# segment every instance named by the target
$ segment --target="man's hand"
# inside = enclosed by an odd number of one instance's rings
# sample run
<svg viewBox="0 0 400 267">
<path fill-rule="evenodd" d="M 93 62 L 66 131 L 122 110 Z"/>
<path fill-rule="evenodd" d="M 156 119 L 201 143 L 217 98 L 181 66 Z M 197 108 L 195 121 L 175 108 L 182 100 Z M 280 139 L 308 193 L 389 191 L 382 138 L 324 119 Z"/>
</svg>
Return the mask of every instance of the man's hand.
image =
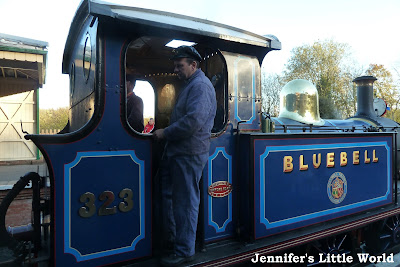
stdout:
<svg viewBox="0 0 400 267">
<path fill-rule="evenodd" d="M 162 141 L 160 140 L 164 139 L 164 129 L 157 129 L 153 134 L 153 138 L 157 141 Z"/>
</svg>

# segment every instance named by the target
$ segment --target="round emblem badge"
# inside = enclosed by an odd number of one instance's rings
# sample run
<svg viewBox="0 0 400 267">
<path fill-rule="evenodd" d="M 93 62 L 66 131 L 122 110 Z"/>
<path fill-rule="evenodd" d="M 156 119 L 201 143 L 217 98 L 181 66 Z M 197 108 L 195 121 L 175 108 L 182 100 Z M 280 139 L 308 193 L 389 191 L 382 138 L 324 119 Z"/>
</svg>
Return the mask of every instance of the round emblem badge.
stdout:
<svg viewBox="0 0 400 267">
<path fill-rule="evenodd" d="M 231 184 L 229 182 L 225 181 L 218 181 L 216 182 L 215 182 L 208 187 L 208 194 L 212 197 L 218 197 L 218 198 L 227 196 L 231 193 L 233 188 Z"/>
<path fill-rule="evenodd" d="M 345 177 L 343 173 L 339 172 L 336 172 L 331 175 L 327 185 L 327 193 L 329 198 L 332 203 L 337 204 L 341 203 L 344 199 L 347 193 L 347 182 Z"/>
</svg>

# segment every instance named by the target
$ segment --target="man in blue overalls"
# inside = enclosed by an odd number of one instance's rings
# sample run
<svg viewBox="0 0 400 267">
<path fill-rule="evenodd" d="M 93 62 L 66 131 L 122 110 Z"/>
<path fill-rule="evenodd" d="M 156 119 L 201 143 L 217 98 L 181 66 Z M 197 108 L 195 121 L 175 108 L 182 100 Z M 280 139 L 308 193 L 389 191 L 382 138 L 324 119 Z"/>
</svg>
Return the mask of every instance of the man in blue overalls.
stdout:
<svg viewBox="0 0 400 267">
<path fill-rule="evenodd" d="M 202 59 L 196 49 L 190 46 L 181 46 L 175 50 L 172 59 L 174 63 L 174 71 L 180 79 L 185 81 L 185 86 L 179 95 L 172 113 L 169 126 L 164 129 L 158 129 L 153 133 L 156 140 L 166 139 L 166 144 L 160 167 L 160 171 L 162 187 L 163 207 L 168 222 L 165 229 L 174 245 L 174 254 L 162 259 L 161 263 L 165 266 L 175 266 L 190 261 L 195 253 L 196 232 L 200 199 L 199 183 L 203 169 L 208 159 L 211 133 L 216 112 L 216 101 L 215 90 L 210 81 L 199 68 L 199 64 Z"/>
</svg>

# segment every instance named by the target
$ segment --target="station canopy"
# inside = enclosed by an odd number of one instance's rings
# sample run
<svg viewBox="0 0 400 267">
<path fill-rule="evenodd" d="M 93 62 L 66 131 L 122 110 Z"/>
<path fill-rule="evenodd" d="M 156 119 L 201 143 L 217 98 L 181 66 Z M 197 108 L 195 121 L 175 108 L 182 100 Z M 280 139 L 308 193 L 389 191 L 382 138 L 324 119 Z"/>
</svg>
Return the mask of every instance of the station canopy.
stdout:
<svg viewBox="0 0 400 267">
<path fill-rule="evenodd" d="M 19 93 L 37 89 L 42 87 L 45 81 L 46 64 L 48 43 L 46 42 L 19 37 L 0 33 L 0 97 Z"/>
</svg>

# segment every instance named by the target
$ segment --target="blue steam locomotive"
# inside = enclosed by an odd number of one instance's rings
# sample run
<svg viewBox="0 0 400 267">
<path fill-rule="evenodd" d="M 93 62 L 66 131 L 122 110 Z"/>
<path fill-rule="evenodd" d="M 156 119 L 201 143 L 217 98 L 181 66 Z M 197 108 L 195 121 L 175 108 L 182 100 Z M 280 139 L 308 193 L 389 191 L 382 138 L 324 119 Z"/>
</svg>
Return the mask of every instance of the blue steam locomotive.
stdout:
<svg viewBox="0 0 400 267">
<path fill-rule="evenodd" d="M 138 81 L 146 81 L 151 85 L 154 97 L 155 129 L 166 127 L 181 85 L 173 71 L 170 42 L 174 40 L 191 41 L 204 58 L 200 66 L 215 86 L 218 108 L 213 130 L 208 162 L 203 172 L 201 184 L 202 193 L 197 234 L 198 251 L 192 265 L 223 266 L 246 262 L 262 255 L 310 255 L 334 253 L 379 252 L 400 241 L 397 181 L 399 166 L 399 124 L 377 115 L 373 102 L 373 77 L 360 77 L 354 80 L 358 87 L 358 110 L 355 116 L 346 120 L 328 120 L 319 118 L 317 89 L 305 80 L 293 80 L 282 89 L 280 116 L 272 119 L 261 112 L 261 63 L 267 53 L 282 47 L 275 36 L 262 36 L 232 27 L 195 18 L 158 11 L 108 4 L 91 0 L 83 0 L 72 22 L 65 48 L 62 69 L 70 78 L 70 109 L 68 126 L 57 135 L 26 135 L 41 151 L 46 161 L 50 176 L 50 199 L 36 201 L 33 248 L 36 261 L 45 261 L 51 266 L 98 266 L 124 264 L 157 266 L 161 246 L 160 217 L 160 185 L 157 172 L 163 146 L 152 139 L 152 135 L 135 131 L 127 121 L 125 80 L 126 74 L 134 74 Z M 42 178 L 30 172 L 24 179 L 36 181 L 36 191 L 43 190 Z M 2 239 L 14 244 L 19 243 L 9 236 Z M 48 228 L 43 227 L 46 217 L 50 217 Z"/>
</svg>

